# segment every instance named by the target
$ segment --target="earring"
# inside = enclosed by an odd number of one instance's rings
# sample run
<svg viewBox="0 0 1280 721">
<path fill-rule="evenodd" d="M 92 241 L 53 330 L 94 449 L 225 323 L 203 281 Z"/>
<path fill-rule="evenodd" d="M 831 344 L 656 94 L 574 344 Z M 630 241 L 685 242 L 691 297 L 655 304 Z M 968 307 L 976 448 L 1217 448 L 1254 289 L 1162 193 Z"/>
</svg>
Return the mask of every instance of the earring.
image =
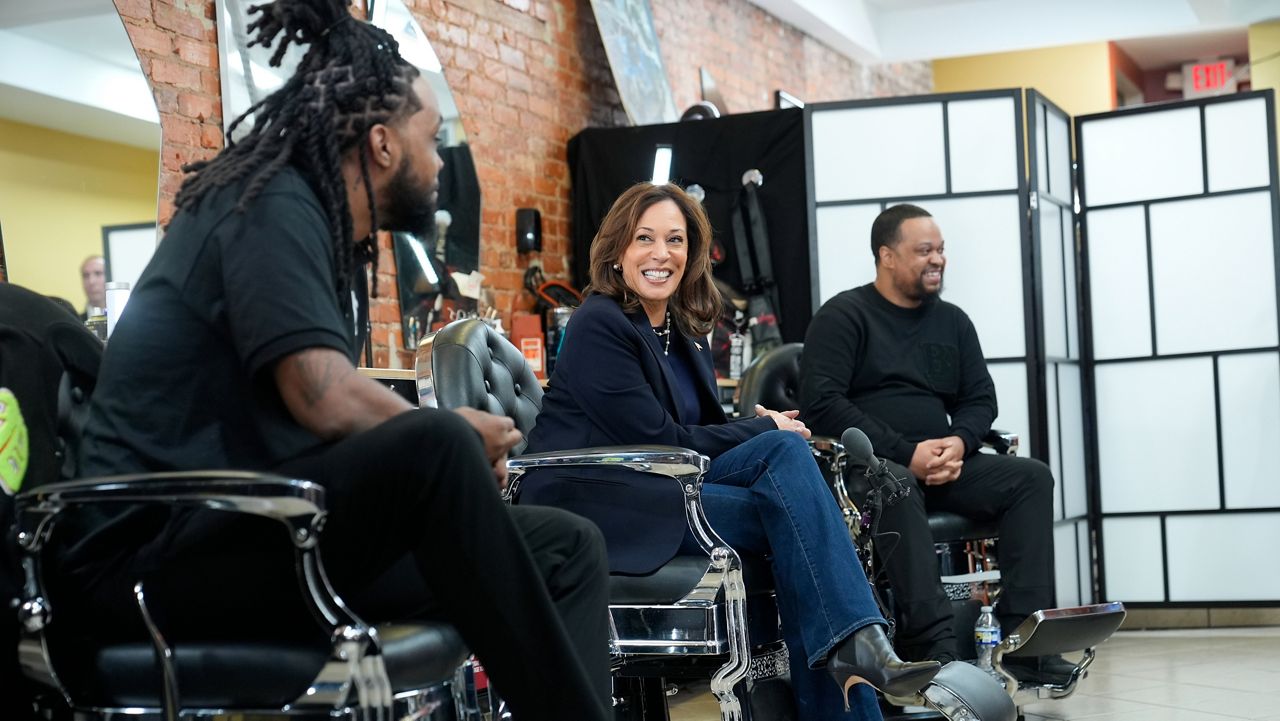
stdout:
<svg viewBox="0 0 1280 721">
<path fill-rule="evenodd" d="M 616 271 L 621 271 L 622 267 L 621 267 L 620 263 L 616 263 L 611 267 Z"/>
</svg>

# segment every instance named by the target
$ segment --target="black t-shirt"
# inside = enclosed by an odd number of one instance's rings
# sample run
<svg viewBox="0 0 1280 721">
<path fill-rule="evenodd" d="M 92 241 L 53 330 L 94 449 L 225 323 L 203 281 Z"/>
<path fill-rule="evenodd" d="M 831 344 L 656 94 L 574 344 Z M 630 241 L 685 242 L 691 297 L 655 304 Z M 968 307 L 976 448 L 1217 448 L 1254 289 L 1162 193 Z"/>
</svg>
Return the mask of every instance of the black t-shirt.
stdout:
<svg viewBox="0 0 1280 721">
<path fill-rule="evenodd" d="M 81 466 L 83 476 L 134 472 L 203 469 L 265 470 L 322 445 L 322 440 L 297 423 L 282 402 L 272 374 L 275 361 L 307 347 L 331 347 L 356 360 L 362 343 L 365 313 L 364 272 L 354 273 L 352 298 L 341 303 L 335 291 L 331 238 L 324 213 L 313 191 L 295 169 L 286 169 L 271 180 L 243 213 L 235 209 L 244 186 L 238 182 L 206 196 L 193 212 L 178 212 L 140 280 L 108 344 L 92 405 Z"/>
<path fill-rule="evenodd" d="M 807 331 L 802 359 L 800 395 L 804 422 L 817 434 L 839 437 L 848 427 L 858 427 L 868 435 L 878 455 L 908 466 L 918 441 L 958 434 L 965 442 L 968 453 L 976 452 L 997 413 L 996 395 L 974 327 L 967 315 L 956 305 L 934 298 L 913 309 L 893 305 L 870 284 L 841 293 L 827 301 L 815 315 Z"/>
</svg>

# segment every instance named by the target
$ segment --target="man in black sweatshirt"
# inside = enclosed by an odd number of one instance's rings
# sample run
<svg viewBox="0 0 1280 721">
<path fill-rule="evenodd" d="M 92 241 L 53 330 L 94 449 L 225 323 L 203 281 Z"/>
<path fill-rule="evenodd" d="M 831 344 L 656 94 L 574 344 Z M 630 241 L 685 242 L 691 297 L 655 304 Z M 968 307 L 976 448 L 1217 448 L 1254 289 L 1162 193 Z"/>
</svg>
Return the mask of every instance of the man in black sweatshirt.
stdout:
<svg viewBox="0 0 1280 721">
<path fill-rule="evenodd" d="M 901 540 L 876 543 L 896 601 L 899 649 L 908 657 L 937 659 L 945 663 L 958 655 L 950 605 L 941 587 L 926 510 L 946 510 L 977 519 L 999 521 L 1002 594 L 996 612 L 1006 635 L 1031 612 L 1053 606 L 1052 477 L 1047 465 L 1032 459 L 978 453 L 997 411 L 996 395 L 973 324 L 961 309 L 940 299 L 946 262 L 943 238 L 936 222 L 925 209 L 903 203 L 883 211 L 872 224 L 871 245 L 876 261 L 876 281 L 832 297 L 814 316 L 806 335 L 801 374 L 802 417 L 814 433 L 839 437 L 849 426 L 863 429 L 895 475 L 906 478 L 913 492 L 881 514 L 880 532 L 899 534 Z M 1023 670 L 1043 680 L 1058 680 L 1071 667 L 1057 657 Z"/>
</svg>

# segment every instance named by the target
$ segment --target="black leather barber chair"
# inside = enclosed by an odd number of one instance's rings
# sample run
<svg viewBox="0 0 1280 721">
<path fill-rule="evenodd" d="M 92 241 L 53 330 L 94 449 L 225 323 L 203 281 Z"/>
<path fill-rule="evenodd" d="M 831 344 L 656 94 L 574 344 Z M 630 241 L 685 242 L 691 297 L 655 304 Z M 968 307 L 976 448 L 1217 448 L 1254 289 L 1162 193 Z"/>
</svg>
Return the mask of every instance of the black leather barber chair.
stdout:
<svg viewBox="0 0 1280 721">
<path fill-rule="evenodd" d="M 670 679 L 709 678 L 724 721 L 755 718 L 786 720 L 795 717 L 789 689 L 779 678 L 787 671 L 787 655 L 780 638 L 771 571 L 763 559 L 742 557 L 715 534 L 704 515 L 700 501 L 701 479 L 710 464 L 706 457 L 685 448 L 654 446 L 592 448 L 519 456 L 523 442 L 509 460 L 511 498 L 518 496 L 521 477 L 529 470 L 557 466 L 614 466 L 669 477 L 671 492 L 682 500 L 686 520 L 703 553 L 677 557 L 652 574 L 641 576 L 612 575 L 610 589 L 611 639 L 617 716 L 626 719 L 667 719 L 666 684 Z M 485 323 L 472 319 L 454 322 L 420 343 L 416 363 L 422 405 L 449 408 L 468 406 L 513 418 L 526 438 L 533 427 L 544 392 L 518 349 Z"/>
<path fill-rule="evenodd" d="M 110 477 L 51 484 L 25 492 L 17 498 L 18 536 L 26 578 L 19 613 L 24 635 L 18 648 L 24 673 L 47 688 L 46 705 L 71 709 L 81 718 L 151 717 L 168 720 L 249 715 L 259 718 L 374 719 L 413 717 L 445 720 L 455 707 L 446 686 L 468 653 L 453 627 L 439 623 L 367 625 L 354 615 L 328 585 L 318 551 L 318 540 L 325 517 L 323 488 L 311 482 L 236 472 L 194 472 Z M 85 647 L 61 638 L 57 632 L 59 598 L 43 584 L 44 550 L 57 542 L 58 521 L 72 512 L 118 504 L 200 508 L 272 519 L 282 524 L 280 543 L 293 545 L 300 593 L 321 631 L 312 643 L 291 638 L 171 643 L 153 619 L 156 604 L 141 581 L 133 587 L 134 602 L 151 638 Z"/>
<path fill-rule="evenodd" d="M 1022 697 L 1063 698 L 1072 694 L 1094 658 L 1096 645 L 1110 637 L 1119 627 L 1125 615 L 1123 604 L 1117 602 L 1070 608 L 1040 610 L 1028 618 L 997 649 L 992 663 L 1005 681 L 1005 690 L 1016 700 L 1019 689 L 1028 692 Z M 993 550 L 998 535 L 996 523 L 976 521 L 951 512 L 930 512 L 929 524 L 935 543 L 943 586 L 953 603 L 956 639 L 970 640 L 979 604 L 969 597 L 972 589 L 998 587 L 999 578 Z M 750 363 L 739 382 L 738 413 L 751 413 L 755 403 L 774 410 L 799 409 L 800 363 L 804 344 L 790 343 L 772 349 Z M 1061 684 L 1021 684 L 1002 666 L 1004 657 L 1030 657 L 1078 652 L 1084 653 L 1071 678 Z M 830 438 L 814 438 L 814 455 L 833 484 L 833 493 L 847 518 L 859 518 L 856 498 L 864 494 L 847 491 L 844 471 L 848 459 L 841 444 Z M 992 430 L 984 440 L 984 446 L 998 454 L 1014 455 L 1019 447 L 1016 434 Z M 977 657 L 971 642 L 961 643 L 961 655 Z M 854 541 L 863 550 L 870 546 Z M 929 701 L 930 688 L 922 694 Z M 854 479 L 849 478 L 848 487 L 854 486 Z"/>
<path fill-rule="evenodd" d="M 217 471 L 109 477 L 39 484 L 25 488 L 13 499 L 17 530 L 4 528 L 4 542 L 16 541 L 21 570 L 18 597 L 0 599 L 9 614 L 16 610 L 22 628 L 18 651 L 22 673 L 35 684 L 40 719 L 210 718 L 366 719 L 417 718 L 441 721 L 454 715 L 456 685 L 448 685 L 468 653 L 453 627 L 437 623 L 368 625 L 355 616 L 336 595 L 326 579 L 317 544 L 325 518 L 324 489 L 314 483 L 259 474 Z M 122 642 L 86 643 L 82 637 L 69 638 L 65 629 L 76 625 L 55 585 L 46 583 L 47 553 L 71 540 L 75 524 L 63 522 L 80 513 L 121 505 L 200 509 L 258 517 L 279 523 L 281 550 L 292 548 L 294 571 L 299 588 L 299 613 L 315 618 L 314 641 L 301 640 L 294 634 L 231 640 L 174 641 L 154 619 L 162 617 L 165 600 L 154 596 L 141 580 L 133 587 L 131 602 L 149 636 Z M 78 447 L 75 436 L 90 391 L 70 375 L 49 374 L 58 394 L 57 411 L 60 455 Z M 253 594 L 253 588 L 235 588 L 235 579 L 227 579 L 228 593 Z M 13 681 L 0 678 L 0 688 L 13 689 Z"/>
</svg>

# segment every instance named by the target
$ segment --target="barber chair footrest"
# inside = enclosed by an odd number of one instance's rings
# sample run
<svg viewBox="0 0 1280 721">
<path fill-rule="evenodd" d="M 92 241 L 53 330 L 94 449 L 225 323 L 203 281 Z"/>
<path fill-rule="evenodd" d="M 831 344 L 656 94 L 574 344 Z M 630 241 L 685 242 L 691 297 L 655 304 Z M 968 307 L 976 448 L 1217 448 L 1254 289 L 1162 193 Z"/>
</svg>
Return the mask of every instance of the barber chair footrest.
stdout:
<svg viewBox="0 0 1280 721">
<path fill-rule="evenodd" d="M 1083 657 L 1068 674 L 1052 682 L 1042 683 L 1022 683 L 1021 688 L 1034 690 L 1038 698 L 1065 698 L 1074 692 L 1079 681 L 1095 657 L 1095 647 L 1110 637 L 1121 626 L 1126 614 L 1123 604 L 1117 602 L 1076 607 L 1048 609 L 1035 612 L 1020 624 L 1018 628 L 997 646 L 993 658 L 993 664 L 997 671 L 1012 683 L 1016 681 L 1006 662 L 1016 659 L 1030 659 L 1038 657 L 1052 657 L 1083 651 Z"/>
<path fill-rule="evenodd" d="M 933 710 L 949 721 L 1015 721 L 1019 713 L 1011 697 L 993 676 L 964 661 L 953 661 L 945 666 L 921 692 L 910 698 L 888 697 L 891 702 L 900 705 L 922 706 Z"/>
</svg>

